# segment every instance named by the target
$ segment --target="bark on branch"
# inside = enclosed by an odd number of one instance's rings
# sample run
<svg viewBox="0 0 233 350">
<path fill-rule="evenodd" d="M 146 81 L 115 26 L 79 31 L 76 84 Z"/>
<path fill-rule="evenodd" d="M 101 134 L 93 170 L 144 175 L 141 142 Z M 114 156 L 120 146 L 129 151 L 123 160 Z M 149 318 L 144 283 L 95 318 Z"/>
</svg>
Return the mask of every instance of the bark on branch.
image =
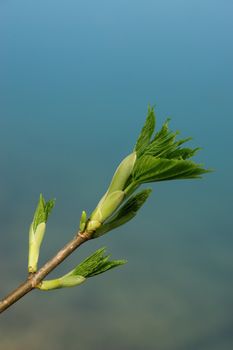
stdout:
<svg viewBox="0 0 233 350">
<path fill-rule="evenodd" d="M 26 281 L 20 285 L 13 291 L 2 300 L 0 302 L 0 314 L 20 299 L 26 294 L 33 290 L 37 286 L 42 282 L 45 277 L 53 270 L 63 261 L 75 250 L 82 244 L 91 238 L 90 235 L 84 232 L 85 233 L 77 233 L 73 239 L 69 242 L 51 259 L 42 267 L 35 273 L 30 275 Z"/>
</svg>

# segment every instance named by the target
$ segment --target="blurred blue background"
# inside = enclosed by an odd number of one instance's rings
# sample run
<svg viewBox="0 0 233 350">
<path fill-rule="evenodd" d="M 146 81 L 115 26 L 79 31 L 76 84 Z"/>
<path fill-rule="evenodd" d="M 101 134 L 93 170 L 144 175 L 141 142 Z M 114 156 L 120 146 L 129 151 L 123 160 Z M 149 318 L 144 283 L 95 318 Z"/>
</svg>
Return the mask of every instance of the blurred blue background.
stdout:
<svg viewBox="0 0 233 350">
<path fill-rule="evenodd" d="M 121 159 L 131 151 L 145 118 L 148 103 L 155 104 L 159 128 L 167 116 L 172 117 L 171 128 L 181 130 L 181 137 L 194 136 L 190 145 L 204 147 L 195 160 L 215 169 L 214 173 L 206 175 L 203 180 L 166 182 L 153 185 L 153 194 L 134 221 L 102 238 L 86 244 L 51 275 L 56 276 L 68 270 L 97 248 L 106 245 L 113 258 L 127 258 L 129 262 L 126 266 L 92 279 L 82 287 L 46 293 L 32 292 L 0 317 L 0 348 L 6 350 L 32 349 L 133 350 L 229 350 L 233 348 L 233 325 L 232 186 L 233 70 L 232 19 L 233 3 L 229 0 L 178 0 L 58 1 L 0 0 L 0 33 L 1 37 L 0 72 L 0 207 L 1 238 L 0 253 L 1 297 L 26 278 L 28 229 L 40 191 L 48 198 L 56 197 L 56 206 L 50 219 L 41 257 L 42 264 L 70 239 L 76 231 L 81 210 L 85 209 L 90 213 L 105 190 L 115 168 Z"/>
</svg>

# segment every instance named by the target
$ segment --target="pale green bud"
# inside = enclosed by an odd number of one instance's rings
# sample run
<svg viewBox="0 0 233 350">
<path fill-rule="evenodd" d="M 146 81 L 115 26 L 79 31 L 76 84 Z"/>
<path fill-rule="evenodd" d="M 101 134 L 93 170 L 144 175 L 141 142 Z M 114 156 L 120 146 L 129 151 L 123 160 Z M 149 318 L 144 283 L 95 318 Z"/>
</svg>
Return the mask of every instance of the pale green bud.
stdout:
<svg viewBox="0 0 233 350">
<path fill-rule="evenodd" d="M 91 218 L 87 225 L 87 229 L 86 227 L 87 232 L 93 232 L 102 225 L 102 223 L 96 220 L 91 220 Z"/>
<path fill-rule="evenodd" d="M 91 218 L 91 220 L 96 220 L 102 223 L 103 222 L 111 215 L 120 204 L 122 201 L 124 197 L 124 192 L 122 191 L 116 191 L 107 195 L 103 201 L 97 206 L 96 210 L 92 213 Z"/>
<path fill-rule="evenodd" d="M 55 203 L 55 200 L 50 200 L 46 202 L 41 193 L 37 207 L 35 211 L 32 223 L 29 230 L 29 245 L 28 266 L 28 270 L 31 274 L 37 271 L 37 267 L 39 256 L 40 248 L 45 232 L 46 227 L 46 223 L 53 207 Z"/>
<path fill-rule="evenodd" d="M 113 176 L 112 180 L 108 189 L 104 196 L 102 197 L 96 208 L 91 215 L 89 222 L 87 224 L 86 230 L 90 232 L 94 231 L 101 226 L 101 225 L 108 217 L 112 215 L 115 210 L 119 207 L 123 200 L 125 195 L 123 190 L 129 178 L 132 173 L 133 169 L 136 159 L 136 151 L 125 157 L 118 167 L 115 172 Z"/>
<path fill-rule="evenodd" d="M 86 278 L 80 275 L 73 276 L 66 276 L 66 275 L 62 277 L 57 279 L 49 280 L 45 280 L 40 283 L 36 288 L 45 291 L 62 288 L 69 287 L 73 287 L 82 284 L 86 279 Z"/>
<path fill-rule="evenodd" d="M 136 152 L 133 152 L 125 158 L 123 160 L 119 165 L 114 174 L 111 182 L 107 192 L 109 194 L 115 191 L 119 190 L 123 190 L 126 183 L 129 177 L 132 173 L 135 162 L 137 157 Z"/>
<path fill-rule="evenodd" d="M 37 271 L 37 267 L 39 256 L 40 248 L 45 232 L 46 228 L 46 224 L 42 221 L 36 228 L 35 233 L 33 227 L 33 223 L 31 224 L 29 232 L 29 246 L 28 265 L 28 270 L 31 274 L 32 273 Z"/>
<path fill-rule="evenodd" d="M 87 217 L 87 215 L 85 211 L 84 212 L 83 210 L 81 215 L 79 228 L 82 233 L 85 229 Z"/>
<path fill-rule="evenodd" d="M 96 213 L 99 209 L 100 208 L 101 208 L 106 198 L 108 193 L 106 192 L 103 197 L 102 197 L 94 210 L 91 215 L 91 219 L 93 219 L 93 218 L 96 214 Z M 90 224 L 89 222 L 88 225 Z"/>
<path fill-rule="evenodd" d="M 86 278 L 80 275 L 77 275 L 73 276 L 65 276 L 62 278 L 61 279 L 61 286 L 64 287 L 71 287 L 79 285 L 83 283 L 86 279 Z"/>
<path fill-rule="evenodd" d="M 87 231 L 91 232 L 94 231 L 101 226 L 101 225 L 108 217 L 112 215 L 112 214 L 118 207 L 122 202 L 124 198 L 124 192 L 122 191 L 116 191 L 106 195 L 105 195 L 96 208 L 92 214 L 90 218 L 90 220 L 87 225 Z"/>
</svg>

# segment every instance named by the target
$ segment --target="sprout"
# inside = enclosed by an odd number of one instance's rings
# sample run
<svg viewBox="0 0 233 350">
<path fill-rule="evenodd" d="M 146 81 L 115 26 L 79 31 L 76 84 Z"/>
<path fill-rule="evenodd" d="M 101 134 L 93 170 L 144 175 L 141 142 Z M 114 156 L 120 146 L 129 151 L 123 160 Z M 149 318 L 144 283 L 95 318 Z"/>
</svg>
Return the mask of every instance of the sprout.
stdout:
<svg viewBox="0 0 233 350">
<path fill-rule="evenodd" d="M 46 228 L 46 224 L 48 219 L 48 217 L 52 210 L 55 204 L 55 200 L 50 200 L 46 203 L 41 193 L 39 199 L 38 206 L 37 206 L 32 223 L 29 230 L 29 245 L 28 266 L 28 270 L 31 274 L 37 271 L 37 266 L 39 257 L 40 249 L 41 244 L 43 240 Z"/>
<path fill-rule="evenodd" d="M 73 287 L 81 284 L 89 278 L 105 272 L 113 268 L 117 267 L 126 263 L 126 260 L 109 260 L 110 256 L 105 254 L 105 248 L 100 248 L 90 256 L 83 261 L 67 274 L 59 278 L 51 280 L 44 280 L 36 287 L 41 290 L 50 290 L 67 287 Z"/>
</svg>

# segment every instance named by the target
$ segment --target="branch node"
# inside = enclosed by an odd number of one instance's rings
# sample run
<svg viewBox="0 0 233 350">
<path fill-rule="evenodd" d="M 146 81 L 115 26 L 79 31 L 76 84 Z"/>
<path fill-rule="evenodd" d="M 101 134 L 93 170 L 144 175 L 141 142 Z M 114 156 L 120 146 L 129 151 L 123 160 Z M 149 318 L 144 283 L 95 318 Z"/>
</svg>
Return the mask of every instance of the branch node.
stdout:
<svg viewBox="0 0 233 350">
<path fill-rule="evenodd" d="M 90 232 L 86 232 L 88 231 L 81 232 L 79 231 L 77 235 L 78 236 L 85 240 L 90 240 L 92 238 L 92 234 L 94 233 Z"/>
</svg>

